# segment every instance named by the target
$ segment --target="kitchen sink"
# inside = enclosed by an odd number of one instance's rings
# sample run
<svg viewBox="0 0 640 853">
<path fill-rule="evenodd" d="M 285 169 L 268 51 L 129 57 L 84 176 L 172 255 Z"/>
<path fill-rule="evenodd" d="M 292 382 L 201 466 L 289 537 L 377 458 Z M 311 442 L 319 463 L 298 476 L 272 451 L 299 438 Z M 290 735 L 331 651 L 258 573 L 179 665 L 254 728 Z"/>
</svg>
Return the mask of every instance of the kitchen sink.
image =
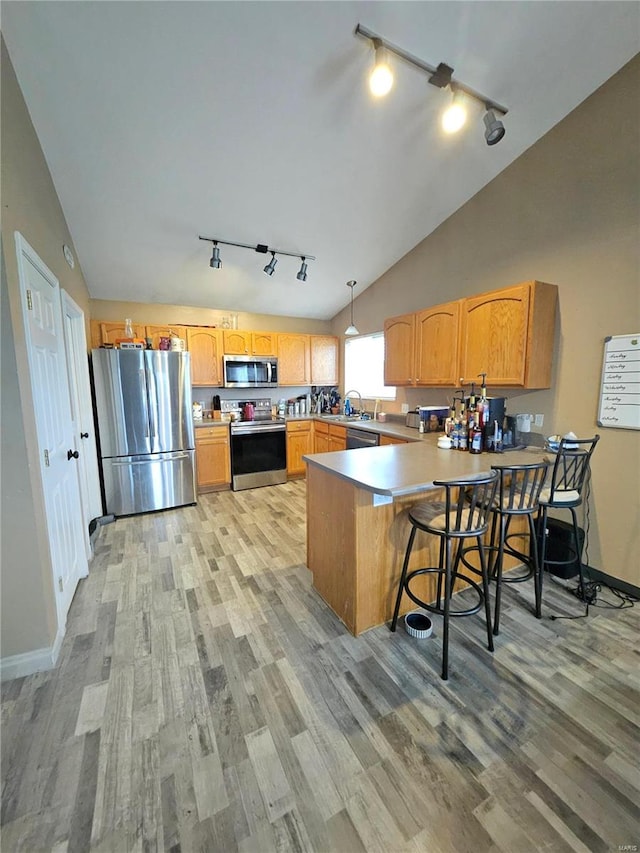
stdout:
<svg viewBox="0 0 640 853">
<path fill-rule="evenodd" d="M 344 415 L 326 415 L 322 417 L 327 420 L 343 422 L 367 422 L 371 419 L 363 418 L 359 415 L 350 416 Z"/>
</svg>

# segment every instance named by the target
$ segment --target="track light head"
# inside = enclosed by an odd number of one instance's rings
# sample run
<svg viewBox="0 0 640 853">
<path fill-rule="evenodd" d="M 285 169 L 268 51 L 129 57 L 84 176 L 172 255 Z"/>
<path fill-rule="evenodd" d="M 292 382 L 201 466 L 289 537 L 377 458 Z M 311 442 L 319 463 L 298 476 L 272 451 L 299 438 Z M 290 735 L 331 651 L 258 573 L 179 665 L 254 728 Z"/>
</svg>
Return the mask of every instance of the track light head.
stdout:
<svg viewBox="0 0 640 853">
<path fill-rule="evenodd" d="M 387 53 L 380 40 L 374 38 L 373 43 L 375 50 L 375 54 L 374 67 L 369 78 L 369 85 L 371 93 L 377 97 L 383 97 L 390 91 L 393 85 L 393 74 L 388 63 Z"/>
<path fill-rule="evenodd" d="M 442 124 L 443 130 L 447 133 L 456 133 L 464 126 L 467 116 L 467 111 L 464 102 L 464 98 L 463 93 L 454 89 L 451 103 L 446 109 L 442 116 Z"/>
<path fill-rule="evenodd" d="M 307 281 L 307 266 L 304 255 L 301 259 L 301 265 L 300 269 L 297 274 L 296 278 L 300 281 Z"/>
<path fill-rule="evenodd" d="M 210 262 L 210 268 L 218 269 L 222 267 L 220 256 L 220 251 L 216 242 L 214 244 L 212 255 Z"/>
<path fill-rule="evenodd" d="M 272 276 L 275 270 L 275 267 L 277 263 L 277 259 L 275 257 L 275 252 L 271 252 L 272 257 L 268 264 L 264 268 L 263 272 L 269 276 Z"/>
<path fill-rule="evenodd" d="M 495 145 L 503 138 L 506 132 L 502 121 L 497 118 L 493 109 L 487 109 L 484 117 L 485 131 L 485 138 L 488 145 Z"/>
</svg>

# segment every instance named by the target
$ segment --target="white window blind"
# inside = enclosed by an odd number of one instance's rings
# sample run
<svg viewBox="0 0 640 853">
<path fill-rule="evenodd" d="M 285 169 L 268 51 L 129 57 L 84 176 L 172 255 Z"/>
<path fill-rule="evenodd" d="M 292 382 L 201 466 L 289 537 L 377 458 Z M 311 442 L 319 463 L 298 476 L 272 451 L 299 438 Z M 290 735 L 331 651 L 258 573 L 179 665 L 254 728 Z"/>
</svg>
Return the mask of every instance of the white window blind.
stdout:
<svg viewBox="0 0 640 853">
<path fill-rule="evenodd" d="M 345 343 L 345 391 L 353 389 L 359 391 L 363 398 L 372 399 L 389 399 L 394 400 L 396 396 L 396 386 L 384 386 L 384 336 L 382 332 L 347 339 Z"/>
</svg>

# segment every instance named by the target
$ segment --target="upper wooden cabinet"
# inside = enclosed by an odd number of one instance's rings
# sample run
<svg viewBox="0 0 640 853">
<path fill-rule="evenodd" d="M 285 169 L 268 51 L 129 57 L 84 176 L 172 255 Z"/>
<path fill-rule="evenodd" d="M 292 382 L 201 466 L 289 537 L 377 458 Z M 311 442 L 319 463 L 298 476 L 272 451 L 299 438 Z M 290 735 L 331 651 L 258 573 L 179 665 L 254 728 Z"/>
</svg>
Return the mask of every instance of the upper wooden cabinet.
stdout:
<svg viewBox="0 0 640 853">
<path fill-rule="evenodd" d="M 311 385 L 337 385 L 339 380 L 338 369 L 338 350 L 339 342 L 337 336 L 311 335 L 310 340 L 311 374 L 310 381 Z"/>
<path fill-rule="evenodd" d="M 177 337 L 182 339 L 186 339 L 186 328 L 182 326 L 154 326 L 145 326 L 145 337 L 151 339 L 153 349 L 160 349 L 160 337 Z"/>
<path fill-rule="evenodd" d="M 91 348 L 98 348 L 102 345 L 107 344 L 115 344 L 118 339 L 126 338 L 124 321 L 118 322 L 103 322 L 96 320 L 91 320 L 90 324 L 91 336 Z M 140 324 L 132 324 L 135 338 L 141 339 L 145 339 L 145 326 Z"/>
<path fill-rule="evenodd" d="M 191 355 L 191 380 L 193 385 L 206 386 L 220 386 L 222 382 L 222 367 L 221 363 L 222 335 L 220 330 L 202 327 L 191 327 L 186 329 L 187 348 Z"/>
<path fill-rule="evenodd" d="M 527 388 L 550 388 L 557 298 L 557 286 L 541 282 L 531 281 L 463 300 L 461 325 L 460 376 L 464 383 L 476 382 L 480 373 L 487 373 L 487 383 L 496 386 L 515 386 Z"/>
<path fill-rule="evenodd" d="M 278 354 L 278 385 L 284 385 L 301 386 L 310 384 L 310 335 L 286 333 L 288 334 L 278 334 L 277 338 Z"/>
<path fill-rule="evenodd" d="M 480 373 L 486 373 L 488 384 L 498 387 L 550 388 L 558 286 L 532 281 L 396 317 L 385 320 L 385 383 L 389 385 L 438 386 L 454 387 L 462 383 L 478 382 Z"/>
<path fill-rule="evenodd" d="M 461 301 L 456 301 L 420 311 L 415 316 L 415 384 L 422 386 L 454 386 L 458 384 L 460 376 L 458 372 L 460 311 Z"/>
<path fill-rule="evenodd" d="M 386 385 L 398 386 L 414 384 L 416 376 L 415 369 L 415 314 L 406 314 L 385 320 L 384 327 L 385 352 L 384 367 L 384 380 Z"/>
<path fill-rule="evenodd" d="M 276 356 L 276 337 L 275 333 L 267 332 L 256 332 L 232 330 L 223 330 L 223 340 L 224 354 L 231 355 L 241 355 Z"/>
</svg>

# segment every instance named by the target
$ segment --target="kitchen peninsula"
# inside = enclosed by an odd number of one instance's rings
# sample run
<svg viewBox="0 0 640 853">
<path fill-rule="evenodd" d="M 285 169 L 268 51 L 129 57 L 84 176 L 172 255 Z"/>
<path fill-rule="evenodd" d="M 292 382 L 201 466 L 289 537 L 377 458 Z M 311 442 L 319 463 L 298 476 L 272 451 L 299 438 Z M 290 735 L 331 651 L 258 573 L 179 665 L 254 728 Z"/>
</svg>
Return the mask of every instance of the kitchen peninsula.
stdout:
<svg viewBox="0 0 640 853">
<path fill-rule="evenodd" d="M 545 457 L 540 447 L 499 454 L 473 454 L 439 449 L 434 434 L 414 443 L 308 455 L 304 457 L 307 464 L 307 564 L 312 573 L 315 589 L 355 636 L 391 619 L 409 530 L 405 511 L 416 502 L 440 499 L 441 490 L 433 486 L 433 481 L 469 476 L 488 472 L 492 464 L 527 464 Z M 416 541 L 409 569 L 438 563 L 436 538 L 423 535 Z M 435 600 L 435 580 L 425 576 L 420 593 L 426 601 Z M 405 596 L 401 613 L 416 607 Z"/>
</svg>

